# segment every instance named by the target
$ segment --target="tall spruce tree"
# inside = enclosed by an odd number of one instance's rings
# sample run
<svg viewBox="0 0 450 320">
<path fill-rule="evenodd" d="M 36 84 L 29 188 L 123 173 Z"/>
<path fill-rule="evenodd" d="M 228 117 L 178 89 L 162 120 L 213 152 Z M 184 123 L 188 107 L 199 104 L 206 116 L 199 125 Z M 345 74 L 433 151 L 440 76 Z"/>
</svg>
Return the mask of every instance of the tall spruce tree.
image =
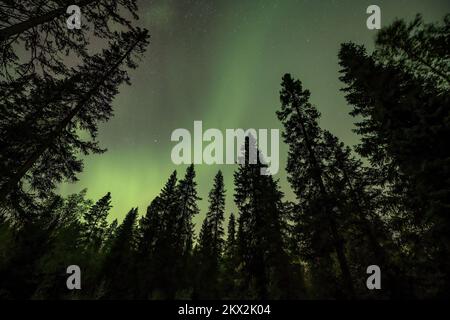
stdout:
<svg viewBox="0 0 450 320">
<path fill-rule="evenodd" d="M 217 278 L 218 276 L 214 265 L 213 248 L 213 242 L 212 229 L 207 217 L 205 217 L 203 221 L 199 235 L 198 244 L 194 247 L 193 256 L 193 266 L 195 269 L 192 298 L 195 300 L 200 299 L 208 299 L 217 298 L 218 293 L 217 291 L 218 287 Z"/>
<path fill-rule="evenodd" d="M 310 249 L 308 253 L 311 262 L 321 263 L 322 256 L 326 267 L 330 269 L 331 263 L 330 248 L 334 249 L 340 269 L 346 296 L 351 298 L 355 297 L 354 286 L 347 257 L 345 242 L 340 230 L 340 224 L 343 213 L 339 210 L 337 201 L 326 187 L 324 178 L 325 165 L 323 161 L 326 151 L 323 147 L 323 135 L 317 121 L 321 114 L 309 101 L 310 94 L 309 90 L 304 90 L 300 81 L 292 79 L 291 75 L 287 74 L 283 77 L 282 90 L 280 94 L 281 110 L 277 111 L 277 115 L 284 126 L 283 138 L 289 147 L 287 166 L 288 178 L 299 203 L 297 212 L 300 216 L 295 220 L 302 225 L 298 225 L 299 232 L 307 237 L 301 243 L 309 243 L 304 249 Z M 333 274 L 332 270 L 324 270 L 323 274 Z"/>
<path fill-rule="evenodd" d="M 263 174 L 267 167 L 263 162 L 261 155 L 252 136 L 247 136 L 243 148 L 243 156 L 238 169 L 234 174 L 235 188 L 235 202 L 239 211 L 238 244 L 240 257 L 242 261 L 240 291 L 241 297 L 262 299 L 287 297 L 291 295 L 288 260 L 283 239 L 283 214 L 282 193 L 279 189 L 278 184 L 272 176 Z"/>
<path fill-rule="evenodd" d="M 175 170 L 171 175 L 158 197 L 152 202 L 151 207 L 159 217 L 159 229 L 155 241 L 152 257 L 152 271 L 151 276 L 153 280 L 152 284 L 153 291 L 150 295 L 154 298 L 165 299 L 174 299 L 179 287 L 179 260 L 181 256 L 181 252 L 179 249 L 179 236 L 177 226 L 177 218 L 179 214 L 178 203 L 179 200 L 177 190 L 177 174 Z"/>
<path fill-rule="evenodd" d="M 224 233 L 223 226 L 225 206 L 225 191 L 223 177 L 222 172 L 219 170 L 214 179 L 213 187 L 209 194 L 209 208 L 206 216 L 211 228 L 213 253 L 216 265 L 218 263 L 223 251 L 224 238 L 223 240 Z"/>
<path fill-rule="evenodd" d="M 213 298 L 220 298 L 220 282 L 221 274 L 220 265 L 222 261 L 222 256 L 224 244 L 224 234 L 223 227 L 225 204 L 225 192 L 222 172 L 219 170 L 214 179 L 214 183 L 212 189 L 209 194 L 209 209 L 203 222 L 199 238 L 198 253 L 198 263 L 200 266 L 197 271 L 199 274 L 198 288 L 200 297 Z"/>
<path fill-rule="evenodd" d="M 178 182 L 176 194 L 178 198 L 177 202 L 178 206 L 177 219 L 177 245 L 176 252 L 179 252 L 181 258 L 177 261 L 178 267 L 179 286 L 184 291 L 179 294 L 189 296 L 189 291 L 192 285 L 191 277 L 193 264 L 192 258 L 192 254 L 194 239 L 194 225 L 192 220 L 199 212 L 197 201 L 202 199 L 198 195 L 196 190 L 197 186 L 195 179 L 196 174 L 194 169 L 194 165 L 190 165 L 186 170 L 185 177 Z"/>
<path fill-rule="evenodd" d="M 227 237 L 225 245 L 223 261 L 223 274 L 222 278 L 223 298 L 231 299 L 236 298 L 237 294 L 237 283 L 239 280 L 238 268 L 239 266 L 239 259 L 237 242 L 236 227 L 236 222 L 235 217 L 233 213 L 231 213 L 228 222 L 227 233 Z"/>
<path fill-rule="evenodd" d="M 184 178 L 179 181 L 177 188 L 179 212 L 178 217 L 178 228 L 180 244 L 180 248 L 182 251 L 183 255 L 189 255 L 192 249 L 194 237 L 193 225 L 192 221 L 193 217 L 199 213 L 199 209 L 197 203 L 200 199 L 197 194 L 196 186 L 194 165 L 190 165 L 187 169 Z"/>
<path fill-rule="evenodd" d="M 146 215 L 139 220 L 139 234 L 137 252 L 138 275 L 139 279 L 138 284 L 138 297 L 141 299 L 146 299 L 151 298 L 151 295 L 154 288 L 154 279 L 158 277 L 158 276 L 154 274 L 158 270 L 153 269 L 154 265 L 154 258 L 156 258 L 156 245 L 159 237 L 162 236 L 163 226 L 161 201 L 161 197 L 159 196 L 151 202 L 147 209 Z"/>
</svg>

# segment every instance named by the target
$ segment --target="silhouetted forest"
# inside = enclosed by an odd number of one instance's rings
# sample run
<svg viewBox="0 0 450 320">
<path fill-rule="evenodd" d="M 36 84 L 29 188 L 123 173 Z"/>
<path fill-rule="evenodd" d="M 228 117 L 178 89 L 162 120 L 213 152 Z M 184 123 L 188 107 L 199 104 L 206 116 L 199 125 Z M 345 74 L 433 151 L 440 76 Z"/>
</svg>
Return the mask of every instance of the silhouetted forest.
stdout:
<svg viewBox="0 0 450 320">
<path fill-rule="evenodd" d="M 276 114 L 283 127 L 283 139 L 289 148 L 286 170 L 296 201 L 286 201 L 277 180 L 272 176 L 259 174 L 265 166 L 262 155 L 254 165 L 248 160 L 250 148 L 255 148 L 253 139 L 248 136 L 242 150 L 243 162 L 236 165 L 233 186 L 225 186 L 221 171 L 215 176 L 208 198 L 209 206 L 198 237 L 194 232 L 193 217 L 199 214 L 196 174 L 193 164 L 180 176 L 173 172 L 143 213 L 132 207 L 123 220 L 110 223 L 111 195 L 106 189 L 104 197 L 95 201 L 86 198 L 86 190 L 64 198 L 56 193 L 56 186 L 63 181 L 74 181 L 83 168 L 83 155 L 104 152 L 96 140 L 98 125 L 112 117 L 112 102 L 122 84 L 130 83 L 129 72 L 136 67 L 149 42 L 148 31 L 135 27 L 138 11 L 134 0 L 101 0 L 81 1 L 80 6 L 86 7 L 84 19 L 91 28 L 87 32 L 67 33 L 64 1 L 29 1 L 2 1 L 0 8 L 0 35 L 1 47 L 0 86 L 0 299 L 351 299 L 450 298 L 450 14 L 438 23 L 426 24 L 419 15 L 411 23 L 399 20 L 377 32 L 375 49 L 372 53 L 356 43 L 343 43 L 339 52 L 340 78 L 350 114 L 354 117 L 360 144 L 351 149 L 319 124 L 320 112 L 309 100 L 310 92 L 288 73 L 282 79 L 279 106 Z M 80 266 L 82 273 L 82 290 L 68 290 L 66 267 L 74 264 Z M 376 264 L 381 268 L 382 290 L 368 290 L 366 268 Z M 225 188 L 233 188 L 237 213 L 225 211 Z M 88 46 L 94 41 L 105 46 L 97 52 Z M 69 52 L 77 61 L 66 62 Z"/>
</svg>

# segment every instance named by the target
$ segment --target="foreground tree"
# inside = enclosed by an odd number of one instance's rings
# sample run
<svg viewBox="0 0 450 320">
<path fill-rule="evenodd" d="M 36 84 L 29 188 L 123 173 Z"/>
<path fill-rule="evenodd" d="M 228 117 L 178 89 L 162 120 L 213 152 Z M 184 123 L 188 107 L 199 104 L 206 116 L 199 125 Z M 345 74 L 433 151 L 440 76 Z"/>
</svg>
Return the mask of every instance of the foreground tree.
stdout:
<svg viewBox="0 0 450 320">
<path fill-rule="evenodd" d="M 136 0 L 86 0 L 73 2 L 52 0 L 44 2 L 32 0 L 22 3 L 7 0 L 2 2 L 0 17 L 0 49 L 2 57 L 0 67 L 0 167 L 0 204 L 11 215 L 21 212 L 35 212 L 41 201 L 50 196 L 56 184 L 64 180 L 75 181 L 77 173 L 82 170 L 82 162 L 77 155 L 103 152 L 96 140 L 97 125 L 111 116 L 111 102 L 121 83 L 130 81 L 124 67 L 135 68 L 134 56 L 142 54 L 148 41 L 146 32 L 132 26 L 137 17 Z M 69 30 L 66 24 L 68 5 L 79 5 L 82 11 L 82 30 Z M 94 53 L 89 43 L 100 40 L 106 45 L 100 52 Z M 86 131 L 91 140 L 81 139 L 79 134 Z M 31 214 L 19 215 L 20 220 L 31 218 Z M 67 55 L 71 55 L 71 65 L 66 64 Z"/>
<path fill-rule="evenodd" d="M 339 56 L 342 69 L 342 80 L 346 85 L 345 91 L 347 100 L 353 107 L 351 115 L 363 117 L 357 125 L 356 132 L 362 136 L 362 142 L 357 149 L 360 155 L 368 158 L 374 169 L 374 176 L 380 185 L 384 185 L 392 205 L 397 206 L 391 222 L 401 236 L 400 240 L 408 257 L 407 264 L 411 277 L 420 278 L 425 269 L 434 268 L 433 276 L 426 280 L 434 283 L 431 295 L 439 294 L 445 296 L 450 288 L 448 256 L 450 223 L 448 213 L 450 195 L 448 191 L 449 144 L 447 140 L 450 98 L 447 84 L 447 90 L 442 90 L 443 83 L 437 83 L 433 69 L 428 71 L 430 76 L 419 76 L 412 71 L 409 63 L 394 63 L 385 59 L 384 51 L 398 50 L 389 38 L 393 36 L 410 36 L 403 33 L 398 34 L 396 27 L 385 30 L 379 43 L 384 47 L 379 61 L 378 51 L 369 56 L 363 47 L 350 43 L 342 46 Z M 438 61 L 433 65 L 446 64 L 446 55 L 439 56 L 440 50 L 436 50 L 431 58 Z M 419 289 L 429 285 L 422 281 L 415 282 Z M 437 37 L 448 37 L 448 33 L 438 32 Z M 412 40 L 408 38 L 402 40 L 409 44 Z M 435 261 L 431 267 L 429 260 Z"/>
<path fill-rule="evenodd" d="M 321 115 L 314 106 L 309 103 L 310 92 L 303 89 L 299 80 L 295 81 L 287 74 L 283 77 L 282 90 L 280 94 L 281 104 L 281 110 L 276 112 L 284 127 L 283 137 L 289 148 L 287 168 L 288 178 L 299 203 L 296 211 L 301 216 L 293 218 L 298 224 L 298 233 L 307 237 L 301 243 L 309 243 L 306 247 L 310 261 L 316 260 L 316 264 L 322 264 L 319 259 L 323 258 L 327 269 L 331 268 L 332 253 L 331 248 L 335 251 L 340 270 L 346 296 L 351 297 L 355 295 L 353 281 L 351 277 L 344 239 L 340 229 L 340 223 L 343 218 L 342 212 L 339 210 L 337 201 L 326 187 L 324 177 L 326 167 L 322 159 L 326 157 L 327 150 L 323 148 L 322 131 L 316 122 Z M 334 274 L 332 270 L 324 270 L 323 274 Z M 336 281 L 326 281 L 332 283 Z"/>
<path fill-rule="evenodd" d="M 257 149 L 253 138 L 247 136 L 245 142 L 242 161 L 234 175 L 235 187 L 235 202 L 239 211 L 238 228 L 238 249 L 242 264 L 240 272 L 239 296 L 254 299 L 260 299 L 292 297 L 289 269 L 289 260 L 286 253 L 282 235 L 284 227 L 282 198 L 283 194 L 279 189 L 278 184 L 271 176 L 261 174 L 267 168 L 263 163 L 262 157 Z"/>
<path fill-rule="evenodd" d="M 73 76 L 67 80 L 56 81 L 55 85 L 48 88 L 58 89 L 58 94 L 63 94 L 65 98 L 59 97 L 50 103 L 44 91 L 42 100 L 31 95 L 26 103 L 33 103 L 37 108 L 26 114 L 20 120 L 2 124 L 2 134 L 0 144 L 2 148 L 1 165 L 0 171 L 2 175 L 0 182 L 0 202 L 11 206 L 12 202 L 18 203 L 20 199 L 27 196 L 23 191 L 24 182 L 29 185 L 36 198 L 44 198 L 49 195 L 58 183 L 65 179 L 72 181 L 76 181 L 76 174 L 82 170 L 82 162 L 77 156 L 77 151 L 85 154 L 102 152 L 95 140 L 99 122 L 108 120 L 112 113 L 111 104 L 120 84 L 129 81 L 127 73 L 121 66 L 124 62 L 133 69 L 136 65 L 130 55 L 143 53 L 148 37 L 146 31 L 137 31 L 122 34 L 120 41 L 113 44 L 101 54 L 86 59 L 85 64 L 77 70 L 73 69 Z M 83 141 L 79 136 L 79 129 L 87 131 L 93 141 Z M 31 132 L 34 136 L 30 140 L 27 132 Z M 30 131 L 21 130 L 25 127 L 29 127 Z M 50 172 L 47 168 L 54 168 Z"/>
</svg>

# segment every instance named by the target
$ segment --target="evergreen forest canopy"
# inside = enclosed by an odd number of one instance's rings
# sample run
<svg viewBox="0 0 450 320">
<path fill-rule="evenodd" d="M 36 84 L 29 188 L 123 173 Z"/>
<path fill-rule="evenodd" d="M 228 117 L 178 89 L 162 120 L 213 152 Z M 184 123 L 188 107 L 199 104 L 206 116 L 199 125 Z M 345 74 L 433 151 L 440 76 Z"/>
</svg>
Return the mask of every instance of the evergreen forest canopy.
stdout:
<svg viewBox="0 0 450 320">
<path fill-rule="evenodd" d="M 222 173 L 217 171 L 208 198 L 209 206 L 198 237 L 194 232 L 193 217 L 199 214 L 196 174 L 193 164 L 181 175 L 174 171 L 143 213 L 132 207 L 123 221 L 108 222 L 111 205 L 111 193 L 95 201 L 88 199 L 85 191 L 64 198 L 55 192 L 58 182 L 76 180 L 83 167 L 82 155 L 104 152 L 97 140 L 98 125 L 112 117 L 112 102 L 122 84 L 130 84 L 129 72 L 136 68 L 149 42 L 148 31 L 135 26 L 138 13 L 135 0 L 93 0 L 80 2 L 86 9 L 89 28 L 86 33 L 67 33 L 63 1 L 49 1 L 43 7 L 40 1 L 31 0 L 25 4 L 5 0 L 0 10 L 1 65 L 0 72 L 0 299 L 349 299 L 450 298 L 450 14 L 441 21 L 427 25 L 419 14 L 412 22 L 398 20 L 378 32 L 374 51 L 370 54 L 363 46 L 353 43 L 343 43 L 338 54 L 342 86 L 361 143 L 352 150 L 319 124 L 320 114 L 317 107 L 309 102 L 310 94 L 300 81 L 287 74 L 282 78 L 279 109 L 275 113 L 283 127 L 283 140 L 288 145 L 287 179 L 297 199 L 286 202 L 277 180 L 260 174 L 264 161 L 248 162 L 248 152 L 255 142 L 250 136 L 242 147 L 243 163 L 236 166 L 233 186 L 225 186 Z M 68 290 L 66 268 L 76 263 L 82 269 L 82 290 Z M 368 290 L 366 268 L 371 265 L 379 265 L 382 277 L 382 290 Z M 235 215 L 225 211 L 225 188 L 234 188 Z M 77 55 L 79 64 L 68 66 L 63 59 L 67 53 Z M 93 54 L 88 47 L 93 40 L 105 46 Z M 19 54 L 18 48 L 28 48 L 29 55 Z"/>
</svg>

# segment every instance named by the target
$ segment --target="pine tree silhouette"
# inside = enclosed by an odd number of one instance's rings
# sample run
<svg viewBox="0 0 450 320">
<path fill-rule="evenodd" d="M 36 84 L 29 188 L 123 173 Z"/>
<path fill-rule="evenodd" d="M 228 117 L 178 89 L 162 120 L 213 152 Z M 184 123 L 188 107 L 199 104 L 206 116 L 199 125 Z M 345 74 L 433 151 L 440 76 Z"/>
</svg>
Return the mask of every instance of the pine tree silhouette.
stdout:
<svg viewBox="0 0 450 320">
<path fill-rule="evenodd" d="M 262 156 L 257 148 L 253 137 L 247 135 L 243 149 L 243 160 L 234 174 L 235 188 L 235 203 L 239 210 L 238 229 L 238 251 L 242 261 L 240 285 L 240 293 L 242 297 L 257 299 L 280 298 L 285 294 L 289 295 L 289 284 L 284 280 L 288 275 L 287 265 L 288 261 L 282 236 L 283 213 L 282 194 L 279 190 L 278 183 L 269 175 L 262 174 L 266 167 L 262 162 Z"/>
<path fill-rule="evenodd" d="M 223 238 L 224 234 L 223 227 L 225 204 L 225 192 L 222 172 L 219 170 L 214 179 L 214 183 L 209 195 L 209 209 L 203 222 L 199 237 L 199 242 L 196 256 L 199 267 L 197 269 L 198 274 L 197 289 L 199 293 L 194 294 L 199 298 L 220 298 L 220 283 L 221 273 L 220 266 L 222 257 L 224 242 Z"/>
<path fill-rule="evenodd" d="M 319 256 L 321 256 L 323 251 L 328 251 L 328 247 L 333 247 L 336 253 L 340 268 L 346 295 L 352 299 L 355 295 L 353 281 L 350 272 L 348 259 L 346 255 L 345 242 L 340 231 L 337 221 L 339 213 L 336 201 L 325 186 L 324 175 L 324 165 L 321 161 L 322 145 L 322 132 L 316 120 L 321 116 L 315 107 L 309 103 L 310 91 L 304 90 L 299 80 L 295 81 L 287 74 L 283 77 L 282 90 L 280 94 L 281 110 L 277 112 L 277 116 L 283 124 L 285 129 L 283 136 L 285 142 L 289 145 L 288 162 L 286 169 L 289 175 L 288 179 L 298 200 L 302 202 L 300 210 L 305 212 L 301 219 L 310 223 L 309 228 L 316 231 L 310 234 L 318 237 L 310 240 L 316 242 Z M 326 236 L 329 232 L 331 237 Z"/>
</svg>

